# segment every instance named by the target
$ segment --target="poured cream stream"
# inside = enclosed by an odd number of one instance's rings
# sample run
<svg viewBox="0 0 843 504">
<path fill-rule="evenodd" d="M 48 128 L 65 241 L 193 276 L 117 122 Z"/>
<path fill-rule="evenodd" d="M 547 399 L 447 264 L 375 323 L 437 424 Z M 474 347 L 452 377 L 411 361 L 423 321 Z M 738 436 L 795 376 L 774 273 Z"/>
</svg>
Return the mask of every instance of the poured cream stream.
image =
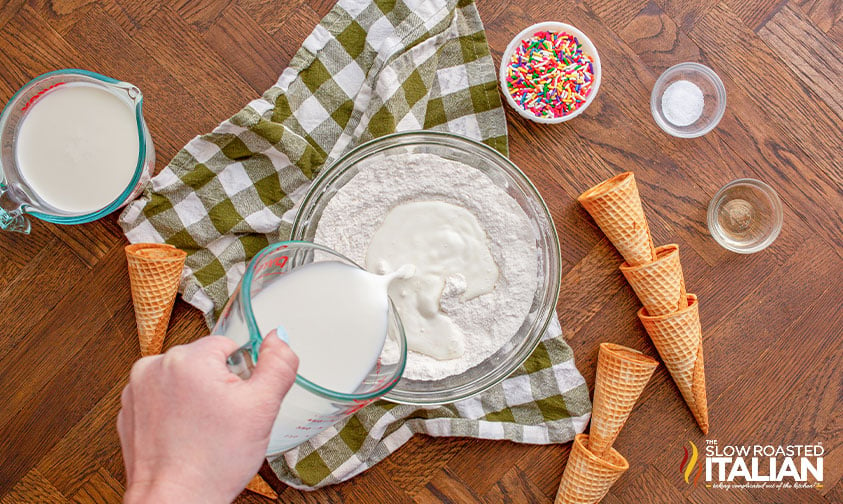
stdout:
<svg viewBox="0 0 843 504">
<path fill-rule="evenodd" d="M 466 301 L 493 291 L 499 272 L 487 244 L 489 239 L 474 215 L 463 207 L 439 201 L 408 202 L 397 206 L 388 213 L 369 245 L 366 261 L 368 270 L 384 274 L 407 264 L 415 265 L 415 274 L 410 278 L 398 278 L 391 283 L 389 293 L 403 322 L 409 348 L 440 360 L 459 358 L 465 351 L 463 332 L 441 309 L 440 300 L 447 283 L 450 291 L 461 291 L 461 300 Z"/>
</svg>

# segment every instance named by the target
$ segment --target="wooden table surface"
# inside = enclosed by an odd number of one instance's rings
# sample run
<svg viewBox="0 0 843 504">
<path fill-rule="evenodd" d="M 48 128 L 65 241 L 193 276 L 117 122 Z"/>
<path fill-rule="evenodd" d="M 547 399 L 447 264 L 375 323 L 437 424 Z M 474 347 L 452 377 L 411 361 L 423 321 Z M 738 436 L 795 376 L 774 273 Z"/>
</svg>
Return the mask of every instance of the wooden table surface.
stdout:
<svg viewBox="0 0 843 504">
<path fill-rule="evenodd" d="M 663 366 L 656 372 L 615 446 L 632 465 L 603 503 L 688 502 L 698 503 L 843 502 L 843 414 L 843 317 L 840 288 L 843 283 L 843 214 L 841 146 L 843 6 L 836 0 L 481 0 L 479 7 L 496 61 L 512 36 L 530 23 L 550 19 L 567 20 L 587 33 L 600 50 L 604 78 L 597 99 L 580 118 L 559 126 L 539 127 L 508 111 L 511 157 L 534 181 L 549 205 L 562 242 L 563 282 L 557 310 L 586 381 L 593 385 L 597 344 L 609 340 L 657 354 L 634 315 L 639 303 L 617 269 L 619 257 L 574 199 L 582 190 L 616 172 L 634 170 L 656 243 L 680 243 L 687 285 L 700 296 L 711 426 L 709 437 L 723 443 L 823 444 L 826 452 L 824 486 L 818 490 L 725 491 L 687 486 L 678 473 L 683 444 L 705 442 Z M 123 251 L 125 241 L 113 215 L 90 225 L 62 227 L 34 221 L 31 236 L 0 233 L 0 502 L 119 502 L 125 476 L 114 422 L 128 371 L 139 353 Z M 0 3 L 0 97 L 4 103 L 18 87 L 42 72 L 65 67 L 87 68 L 132 82 L 146 94 L 145 115 L 155 140 L 159 170 L 192 136 L 210 130 L 272 84 L 312 28 L 332 6 L 332 0 L 142 0 L 6 0 Z M 470 439 L 432 439 L 418 435 L 377 467 L 346 483 L 310 495 L 283 488 L 283 502 L 552 502 L 570 446 L 530 446 Z M 777 189 L 785 204 L 783 232 L 770 249 L 746 257 L 719 248 L 706 231 L 705 208 L 718 187 L 740 176 L 761 178 Z M 723 78 L 729 102 L 721 124 L 710 134 L 694 140 L 673 139 L 659 130 L 649 114 L 649 93 L 660 72 L 676 63 L 691 60 L 709 65 Z M 169 329 L 168 346 L 190 341 L 208 332 L 198 312 L 179 300 Z M 241 496 L 241 502 L 263 502 L 255 496 Z"/>
</svg>

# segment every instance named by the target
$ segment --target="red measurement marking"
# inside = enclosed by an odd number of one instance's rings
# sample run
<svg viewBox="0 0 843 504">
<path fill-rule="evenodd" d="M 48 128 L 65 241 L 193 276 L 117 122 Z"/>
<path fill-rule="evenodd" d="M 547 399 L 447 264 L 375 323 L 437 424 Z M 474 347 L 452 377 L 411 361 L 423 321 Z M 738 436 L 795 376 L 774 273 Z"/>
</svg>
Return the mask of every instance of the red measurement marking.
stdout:
<svg viewBox="0 0 843 504">
<path fill-rule="evenodd" d="M 25 111 L 39 98 L 45 93 L 50 90 L 66 83 L 62 82 L 59 82 L 48 87 L 40 91 L 29 100 L 21 109 L 21 111 Z"/>
<path fill-rule="evenodd" d="M 347 408 L 343 413 L 347 415 L 353 414 L 360 410 L 373 401 L 374 399 L 368 400 L 353 400 L 354 405 Z"/>
<path fill-rule="evenodd" d="M 255 273 L 258 274 L 256 278 L 262 278 L 271 275 L 278 275 L 285 274 L 287 271 L 265 271 L 274 268 L 283 269 L 289 260 L 289 256 L 281 256 L 259 263 L 255 268 Z"/>
</svg>

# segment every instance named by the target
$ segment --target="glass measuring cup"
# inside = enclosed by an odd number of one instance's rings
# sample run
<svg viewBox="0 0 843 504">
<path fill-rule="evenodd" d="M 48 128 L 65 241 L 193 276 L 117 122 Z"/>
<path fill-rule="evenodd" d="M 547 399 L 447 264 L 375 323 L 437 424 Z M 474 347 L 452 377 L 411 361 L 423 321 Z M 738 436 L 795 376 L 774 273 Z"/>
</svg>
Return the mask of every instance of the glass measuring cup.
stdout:
<svg viewBox="0 0 843 504">
<path fill-rule="evenodd" d="M 131 84 L 89 71 L 76 69 L 64 69 L 43 74 L 30 81 L 14 94 L 0 115 L 0 229 L 28 233 L 30 229 L 30 223 L 26 215 L 34 216 L 42 220 L 59 224 L 79 224 L 94 221 L 118 209 L 138 195 L 149 178 L 154 166 L 155 156 L 151 137 L 142 114 L 143 97 L 139 89 Z M 70 212 L 49 204 L 36 192 L 22 175 L 16 153 L 16 142 L 20 126 L 33 104 L 54 89 L 76 84 L 84 84 L 102 89 L 119 98 L 134 110 L 139 142 L 138 160 L 132 177 L 127 187 L 116 199 L 106 206 L 93 212 Z"/>
<path fill-rule="evenodd" d="M 275 455 L 298 445 L 389 392 L 399 380 L 404 370 L 407 352 L 404 331 L 396 311 L 390 301 L 388 312 L 386 343 L 375 363 L 357 388 L 350 393 L 344 393 L 326 388 L 299 374 L 283 402 L 273 427 L 267 452 L 268 456 Z M 284 275 L 308 264 L 325 261 L 339 262 L 357 268 L 361 268 L 349 259 L 325 247 L 308 242 L 288 241 L 270 245 L 255 256 L 248 266 L 240 284 L 224 308 L 212 333 L 227 336 L 243 346 L 228 358 L 228 368 L 245 380 L 251 375 L 263 338 L 276 327 L 260 327 L 252 308 L 252 299 Z M 396 358 L 394 353 L 386 355 L 387 346 L 398 350 Z"/>
</svg>

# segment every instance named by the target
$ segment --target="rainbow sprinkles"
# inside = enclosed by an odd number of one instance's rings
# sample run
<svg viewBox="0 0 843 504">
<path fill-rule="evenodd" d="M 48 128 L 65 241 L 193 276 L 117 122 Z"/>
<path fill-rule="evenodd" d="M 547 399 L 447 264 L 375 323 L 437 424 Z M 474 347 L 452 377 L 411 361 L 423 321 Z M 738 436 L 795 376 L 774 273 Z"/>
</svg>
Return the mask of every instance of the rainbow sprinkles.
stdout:
<svg viewBox="0 0 843 504">
<path fill-rule="evenodd" d="M 565 32 L 540 31 L 520 43 L 516 48 L 508 64 L 508 70 L 506 79 L 508 91 L 517 104 L 538 117 L 547 118 L 558 118 L 572 113 L 585 104 L 591 91 L 594 80 L 593 58 L 582 51 L 582 46 L 576 36 Z"/>
</svg>

